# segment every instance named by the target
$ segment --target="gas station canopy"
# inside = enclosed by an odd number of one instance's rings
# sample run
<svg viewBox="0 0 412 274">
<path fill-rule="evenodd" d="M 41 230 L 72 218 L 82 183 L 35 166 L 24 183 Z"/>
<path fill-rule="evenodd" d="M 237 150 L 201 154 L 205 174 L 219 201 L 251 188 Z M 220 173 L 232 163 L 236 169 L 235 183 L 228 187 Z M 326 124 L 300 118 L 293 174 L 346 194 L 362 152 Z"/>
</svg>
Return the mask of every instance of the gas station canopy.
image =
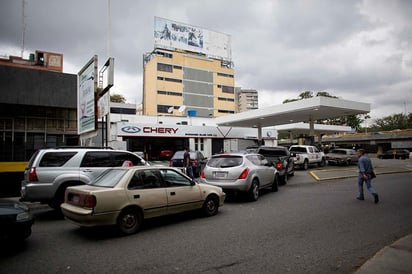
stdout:
<svg viewBox="0 0 412 274">
<path fill-rule="evenodd" d="M 271 106 L 260 109 L 248 111 L 226 116 L 215 118 L 216 124 L 220 126 L 249 127 L 254 127 L 258 128 L 290 124 L 302 122 L 310 122 L 315 120 L 319 120 L 359 114 L 365 114 L 370 112 L 370 104 L 320 96 L 279 105 Z"/>
</svg>

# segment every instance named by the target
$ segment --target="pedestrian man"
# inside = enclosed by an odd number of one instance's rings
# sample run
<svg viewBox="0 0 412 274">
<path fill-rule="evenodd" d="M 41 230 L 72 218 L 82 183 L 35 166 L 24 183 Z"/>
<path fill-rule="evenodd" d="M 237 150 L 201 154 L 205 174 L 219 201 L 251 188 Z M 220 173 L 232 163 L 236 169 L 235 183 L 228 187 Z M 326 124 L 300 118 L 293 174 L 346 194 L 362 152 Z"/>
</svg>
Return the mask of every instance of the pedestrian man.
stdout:
<svg viewBox="0 0 412 274">
<path fill-rule="evenodd" d="M 185 150 L 183 160 L 183 166 L 184 166 L 186 170 L 186 174 L 191 178 L 194 179 L 193 173 L 192 166 L 190 158 L 190 151 L 189 147 L 186 147 Z"/>
<path fill-rule="evenodd" d="M 379 202 L 379 197 L 375 190 L 374 189 L 371 184 L 371 175 L 373 171 L 373 168 L 371 160 L 365 154 L 365 150 L 363 149 L 359 149 L 357 150 L 358 162 L 358 167 L 359 171 L 358 176 L 358 184 L 359 196 L 356 198 L 359 200 L 364 200 L 364 195 L 363 184 L 365 183 L 368 191 L 374 198 L 374 202 L 377 203 Z"/>
</svg>

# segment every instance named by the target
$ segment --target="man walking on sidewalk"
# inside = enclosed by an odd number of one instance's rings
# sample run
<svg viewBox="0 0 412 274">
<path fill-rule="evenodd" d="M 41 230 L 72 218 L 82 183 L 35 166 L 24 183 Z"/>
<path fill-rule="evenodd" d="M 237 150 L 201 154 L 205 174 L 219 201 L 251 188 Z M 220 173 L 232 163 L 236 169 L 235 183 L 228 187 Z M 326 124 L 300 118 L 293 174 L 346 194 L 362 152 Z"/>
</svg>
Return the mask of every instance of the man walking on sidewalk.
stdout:
<svg viewBox="0 0 412 274">
<path fill-rule="evenodd" d="M 379 197 L 375 190 L 374 189 L 371 184 L 371 175 L 373 171 L 373 168 L 371 160 L 365 155 L 365 150 L 363 149 L 359 149 L 357 150 L 358 162 L 358 167 L 359 171 L 358 176 L 358 184 L 359 196 L 356 198 L 359 200 L 364 200 L 364 194 L 363 185 L 365 181 L 365 183 L 368 191 L 374 198 L 374 202 L 377 203 L 379 202 Z"/>
</svg>

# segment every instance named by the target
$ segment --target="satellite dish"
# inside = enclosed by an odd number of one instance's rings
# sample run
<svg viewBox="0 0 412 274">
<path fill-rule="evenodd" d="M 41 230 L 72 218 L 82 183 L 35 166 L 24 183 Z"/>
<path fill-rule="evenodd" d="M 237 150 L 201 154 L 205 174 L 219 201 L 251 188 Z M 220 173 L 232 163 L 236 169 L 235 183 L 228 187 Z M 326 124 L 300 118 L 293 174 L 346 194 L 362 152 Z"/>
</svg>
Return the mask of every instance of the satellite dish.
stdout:
<svg viewBox="0 0 412 274">
<path fill-rule="evenodd" d="M 187 107 L 183 105 L 179 107 L 178 111 L 180 112 L 184 112 L 186 108 Z"/>
<path fill-rule="evenodd" d="M 174 107 L 175 106 L 170 106 L 172 107 L 169 107 L 167 111 L 169 114 L 172 113 L 173 113 Z"/>
</svg>

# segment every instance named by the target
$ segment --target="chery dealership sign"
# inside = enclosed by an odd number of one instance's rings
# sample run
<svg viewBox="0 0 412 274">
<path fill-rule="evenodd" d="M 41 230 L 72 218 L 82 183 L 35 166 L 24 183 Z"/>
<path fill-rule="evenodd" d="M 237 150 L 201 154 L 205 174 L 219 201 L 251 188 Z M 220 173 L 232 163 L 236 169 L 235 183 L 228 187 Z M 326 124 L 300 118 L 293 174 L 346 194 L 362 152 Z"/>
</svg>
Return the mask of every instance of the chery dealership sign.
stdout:
<svg viewBox="0 0 412 274">
<path fill-rule="evenodd" d="M 180 138 L 184 137 L 188 138 L 192 137 L 207 138 L 238 138 L 257 139 L 258 132 L 256 128 L 225 127 L 209 126 L 199 126 L 177 125 L 158 125 L 136 124 L 125 122 L 117 123 L 117 135 L 120 137 L 176 137 Z M 263 129 L 262 136 L 264 138 L 271 138 L 271 136 L 277 136 L 275 129 Z"/>
</svg>

